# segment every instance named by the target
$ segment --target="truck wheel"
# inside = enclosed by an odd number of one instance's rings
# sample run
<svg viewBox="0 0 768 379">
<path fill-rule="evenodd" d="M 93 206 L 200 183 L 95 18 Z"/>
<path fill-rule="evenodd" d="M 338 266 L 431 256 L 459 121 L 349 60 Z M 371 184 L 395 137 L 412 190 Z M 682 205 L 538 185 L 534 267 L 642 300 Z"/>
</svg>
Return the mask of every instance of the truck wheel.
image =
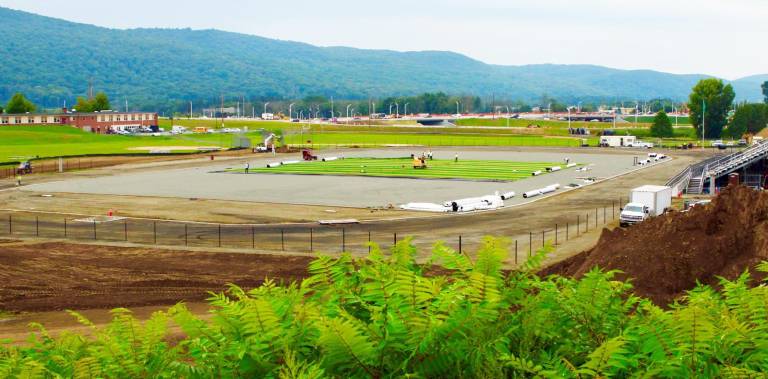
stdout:
<svg viewBox="0 0 768 379">
<path fill-rule="evenodd" d="M 620 227 L 628 227 L 628 223 L 620 223 Z"/>
</svg>

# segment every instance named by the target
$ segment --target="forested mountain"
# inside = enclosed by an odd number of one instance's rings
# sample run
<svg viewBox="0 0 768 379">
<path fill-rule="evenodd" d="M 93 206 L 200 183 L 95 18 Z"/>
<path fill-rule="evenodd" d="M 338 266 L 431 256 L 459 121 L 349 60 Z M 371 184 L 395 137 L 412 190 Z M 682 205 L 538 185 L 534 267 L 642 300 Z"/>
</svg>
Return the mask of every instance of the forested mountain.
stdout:
<svg viewBox="0 0 768 379">
<path fill-rule="evenodd" d="M 300 98 L 312 95 L 341 98 L 367 98 L 441 91 L 451 94 L 494 96 L 501 99 L 534 101 L 544 95 L 566 101 L 664 98 L 685 99 L 693 85 L 703 75 L 676 75 L 646 70 L 627 71 L 587 65 L 539 65 L 511 66 L 489 65 L 456 53 L 435 51 L 405 52 L 316 46 L 215 30 L 159 29 L 117 30 L 59 20 L 4 8 L 0 10 L 0 103 L 19 90 L 43 106 L 56 106 L 85 93 L 91 78 L 97 89 L 105 91 L 119 105 L 125 97 L 133 106 L 160 109 L 172 103 L 190 100 L 214 103 L 220 95 L 261 99 Z M 736 83 L 737 99 L 762 99 L 760 86 L 753 77 Z"/>
</svg>

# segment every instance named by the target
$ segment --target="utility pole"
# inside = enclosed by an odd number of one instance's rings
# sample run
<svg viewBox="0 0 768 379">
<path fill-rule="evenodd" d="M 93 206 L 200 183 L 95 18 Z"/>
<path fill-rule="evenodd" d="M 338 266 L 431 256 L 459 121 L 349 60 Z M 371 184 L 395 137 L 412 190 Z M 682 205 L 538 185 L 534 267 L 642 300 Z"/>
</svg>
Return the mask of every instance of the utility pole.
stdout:
<svg viewBox="0 0 768 379">
<path fill-rule="evenodd" d="M 706 103 L 704 99 L 702 99 L 702 149 L 704 149 L 705 145 L 705 127 L 706 107 Z"/>
<path fill-rule="evenodd" d="M 221 106 L 220 110 L 221 120 L 221 125 L 222 129 L 224 125 L 224 110 L 223 112 L 224 106 L 224 97 L 222 93 L 221 95 Z"/>
<path fill-rule="evenodd" d="M 335 118 L 334 117 L 334 99 L 332 95 L 331 97 L 331 119 Z"/>
<path fill-rule="evenodd" d="M 191 100 L 190 102 L 190 113 L 189 117 L 190 119 L 192 118 L 193 110 L 193 104 Z"/>
</svg>

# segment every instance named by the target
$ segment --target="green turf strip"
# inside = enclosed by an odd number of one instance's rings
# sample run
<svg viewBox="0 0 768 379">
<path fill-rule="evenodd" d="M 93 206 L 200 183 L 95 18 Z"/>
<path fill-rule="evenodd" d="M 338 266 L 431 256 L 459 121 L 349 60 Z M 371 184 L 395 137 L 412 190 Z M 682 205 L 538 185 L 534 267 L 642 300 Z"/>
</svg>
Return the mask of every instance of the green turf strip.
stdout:
<svg viewBox="0 0 768 379">
<path fill-rule="evenodd" d="M 249 172 L 258 173 L 323 175 L 345 175 L 387 177 L 481 180 L 513 181 L 529 177 L 533 171 L 541 171 L 545 173 L 546 168 L 557 165 L 564 166 L 560 163 L 542 162 L 520 162 L 493 160 L 460 160 L 456 163 L 452 160 L 437 160 L 427 161 L 428 169 L 414 169 L 412 158 L 347 158 L 328 162 L 316 161 L 284 165 L 272 168 L 262 167 L 252 167 Z M 234 169 L 230 171 L 241 172 L 244 169 Z"/>
</svg>

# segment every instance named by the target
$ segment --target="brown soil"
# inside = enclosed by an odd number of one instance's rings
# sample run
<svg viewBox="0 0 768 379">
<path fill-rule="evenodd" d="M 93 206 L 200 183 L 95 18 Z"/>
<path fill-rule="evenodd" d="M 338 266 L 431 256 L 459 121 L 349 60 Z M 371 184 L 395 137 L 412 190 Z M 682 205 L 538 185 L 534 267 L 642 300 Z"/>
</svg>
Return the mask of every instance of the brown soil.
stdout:
<svg viewBox="0 0 768 379">
<path fill-rule="evenodd" d="M 542 274 L 557 274 L 576 277 L 582 276 L 595 266 L 605 270 L 621 270 L 618 279 L 632 279 L 636 294 L 649 298 L 659 305 L 668 304 L 696 286 L 697 281 L 705 284 L 716 285 L 720 277 L 733 279 L 748 269 L 752 271 L 758 263 L 768 259 L 768 194 L 754 191 L 745 187 L 733 187 L 725 190 L 706 207 L 696 207 L 688 212 L 675 212 L 655 218 L 626 229 L 603 230 L 600 239 L 595 247 L 545 269 Z M 758 274 L 753 277 L 764 277 Z"/>
<path fill-rule="evenodd" d="M 0 244 L 0 310 L 13 312 L 128 307 L 166 304 L 170 305 L 180 301 L 200 301 L 209 297 L 208 291 L 222 291 L 229 282 L 245 288 L 257 287 L 268 277 L 280 281 L 291 281 L 305 277 L 310 256 L 287 256 L 164 250 L 160 249 L 86 245 L 49 242 L 45 243 L 12 243 Z"/>
</svg>

